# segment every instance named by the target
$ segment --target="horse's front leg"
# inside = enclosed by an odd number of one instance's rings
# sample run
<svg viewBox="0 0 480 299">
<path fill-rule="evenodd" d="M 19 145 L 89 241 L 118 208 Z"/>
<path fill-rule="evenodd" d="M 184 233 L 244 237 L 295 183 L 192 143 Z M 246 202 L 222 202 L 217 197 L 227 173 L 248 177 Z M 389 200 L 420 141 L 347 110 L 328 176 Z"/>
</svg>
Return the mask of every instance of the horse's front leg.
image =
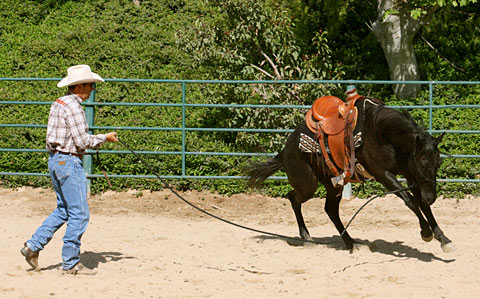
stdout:
<svg viewBox="0 0 480 299">
<path fill-rule="evenodd" d="M 441 247 L 443 251 L 447 253 L 452 252 L 456 250 L 456 248 L 452 241 L 445 236 L 443 232 L 438 225 L 434 217 L 431 209 L 429 205 L 427 205 L 421 201 L 420 202 L 420 208 L 423 213 L 427 219 L 428 222 L 433 232 L 434 237 L 441 243 Z"/>
<path fill-rule="evenodd" d="M 450 239 L 448 239 L 438 225 L 432 211 L 430 206 L 424 203 L 421 199 L 421 192 L 417 185 L 412 190 L 414 197 L 415 203 L 418 203 L 418 207 L 419 206 L 423 215 L 418 210 L 413 212 L 416 214 L 420 221 L 422 239 L 427 242 L 432 240 L 434 236 L 441 244 L 441 247 L 444 252 L 452 252 L 456 250 L 456 248 Z M 424 219 L 423 214 L 428 219 L 426 220 Z M 408 180 L 410 184 L 413 181 Z M 433 230 L 433 235 L 431 234 Z M 424 237 L 428 236 L 428 238 Z"/>
<path fill-rule="evenodd" d="M 388 171 L 384 171 L 384 172 L 378 175 L 374 175 L 375 179 L 387 188 L 388 190 L 393 191 L 397 190 L 404 189 L 404 188 L 397 179 L 396 176 Z M 415 206 L 413 202 L 412 203 L 412 198 L 410 194 L 405 190 L 400 190 L 402 191 L 396 191 L 395 194 L 401 198 L 407 206 L 408 207 L 412 210 L 414 210 Z M 418 206 L 417 209 L 418 211 Z"/>
<path fill-rule="evenodd" d="M 430 206 L 424 203 L 421 199 L 421 192 L 419 187 L 415 186 L 412 190 L 412 192 L 423 214 L 427 219 L 428 230 L 422 222 L 426 222 L 421 214 L 419 218 L 422 230 L 421 232 L 423 240 L 427 241 L 431 241 L 434 236 L 441 244 L 441 247 L 444 252 L 452 252 L 456 250 L 454 245 L 451 240 L 446 237 L 443 232 L 438 225 L 432 211 Z M 424 237 L 424 232 L 428 231 L 430 238 L 426 239 Z M 417 216 L 419 215 L 414 211 Z M 433 230 L 433 236 L 431 235 Z M 411 182 L 411 180 L 408 181 Z"/>
<path fill-rule="evenodd" d="M 413 211 L 418 218 L 421 230 L 421 236 L 423 241 L 430 242 L 433 238 L 432 229 L 434 232 L 436 223 L 434 218 L 430 211 L 431 218 L 435 224 L 435 226 L 432 226 L 432 223 L 426 214 L 423 212 L 427 218 L 427 221 L 419 208 L 423 203 L 421 199 L 421 194 L 419 188 L 414 188 L 412 192 L 413 196 L 405 190 L 399 192 L 395 192 L 396 195 L 403 199 L 408 208 Z M 387 171 L 385 171 L 385 177 L 375 178 L 391 191 L 397 190 L 403 188 L 394 175 Z M 413 182 L 409 179 L 408 182 L 410 184 Z"/>
<path fill-rule="evenodd" d="M 422 213 L 419 208 L 421 202 L 420 191 L 419 189 L 413 188 L 412 192 L 413 196 L 409 193 L 407 191 L 407 193 L 410 198 L 410 199 L 414 205 L 414 208 L 410 208 L 418 218 L 421 230 L 421 238 L 426 242 L 430 242 L 433 238 L 433 233 L 431 227 L 429 223 L 424 217 Z M 411 185 L 411 181 L 407 179 L 407 180 L 410 186 Z"/>
</svg>

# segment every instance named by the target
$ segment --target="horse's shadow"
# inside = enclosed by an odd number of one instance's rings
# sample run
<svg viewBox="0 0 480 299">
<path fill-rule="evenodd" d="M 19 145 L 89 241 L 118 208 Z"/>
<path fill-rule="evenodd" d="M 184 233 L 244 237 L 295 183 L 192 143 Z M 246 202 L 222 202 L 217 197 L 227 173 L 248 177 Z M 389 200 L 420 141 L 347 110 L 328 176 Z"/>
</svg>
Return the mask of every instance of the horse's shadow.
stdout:
<svg viewBox="0 0 480 299">
<path fill-rule="evenodd" d="M 135 257 L 130 256 L 126 256 L 119 252 L 98 252 L 86 251 L 82 253 L 81 252 L 80 257 L 81 263 L 87 268 L 92 269 L 97 268 L 99 264 L 119 261 L 125 259 L 134 259 Z M 62 262 L 57 264 L 53 265 L 40 269 L 45 270 L 62 269 Z"/>
<path fill-rule="evenodd" d="M 437 256 L 432 253 L 424 252 L 406 245 L 399 241 L 391 242 L 379 239 L 372 242 L 360 239 L 355 239 L 356 244 L 362 244 L 369 247 L 370 251 L 392 256 L 398 258 L 413 258 L 425 262 L 439 261 L 446 263 L 450 263 L 455 261 L 455 259 L 443 259 Z M 312 238 L 312 241 L 305 241 L 299 238 L 285 238 L 277 236 L 271 236 L 262 235 L 254 237 L 255 238 L 262 241 L 267 240 L 281 240 L 292 246 L 310 246 L 321 245 L 328 248 L 332 248 L 336 250 L 347 250 L 345 244 L 340 236 L 336 236 L 316 238 Z M 350 252 L 353 253 L 355 249 Z"/>
</svg>

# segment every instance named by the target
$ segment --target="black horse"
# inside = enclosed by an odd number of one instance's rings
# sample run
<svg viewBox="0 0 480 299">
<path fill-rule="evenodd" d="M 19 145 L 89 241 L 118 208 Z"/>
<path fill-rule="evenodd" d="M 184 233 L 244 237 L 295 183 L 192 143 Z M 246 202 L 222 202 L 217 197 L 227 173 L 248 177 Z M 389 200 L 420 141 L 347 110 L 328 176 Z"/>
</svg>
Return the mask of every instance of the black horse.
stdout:
<svg viewBox="0 0 480 299">
<path fill-rule="evenodd" d="M 371 98 L 366 98 L 362 101 L 358 101 L 356 105 L 363 114 L 359 121 L 363 118 L 362 144 L 354 150 L 357 160 L 373 178 L 392 192 L 403 188 L 395 176 L 402 175 L 410 187 L 410 192 L 404 188 L 400 191 L 395 192 L 415 214 L 419 220 L 422 239 L 427 242 L 435 238 L 439 241 L 444 252 L 450 252 L 455 250 L 453 243 L 447 238 L 439 227 L 432 213 L 430 206 L 436 199 L 436 174 L 441 164 L 441 160 L 438 146 L 444 135 L 435 138 L 414 122 L 409 113 L 386 107 L 378 100 Z M 329 171 L 321 154 L 305 152 L 299 149 L 300 135 L 309 131 L 304 120 L 288 138 L 283 150 L 273 158 L 266 162 L 251 165 L 245 170 L 249 178 L 248 182 L 250 186 L 258 186 L 266 179 L 277 171 L 283 168 L 286 172 L 290 185 L 295 189 L 287 194 L 295 214 L 301 238 L 307 240 L 312 240 L 305 224 L 301 210 L 301 205 L 313 196 L 320 181 L 326 188 L 327 193 L 324 209 L 340 234 L 345 230 L 339 216 L 339 208 L 343 187 L 334 187 L 331 180 L 332 176 Z M 341 236 L 348 250 L 352 250 L 355 242 L 346 231 Z"/>
</svg>

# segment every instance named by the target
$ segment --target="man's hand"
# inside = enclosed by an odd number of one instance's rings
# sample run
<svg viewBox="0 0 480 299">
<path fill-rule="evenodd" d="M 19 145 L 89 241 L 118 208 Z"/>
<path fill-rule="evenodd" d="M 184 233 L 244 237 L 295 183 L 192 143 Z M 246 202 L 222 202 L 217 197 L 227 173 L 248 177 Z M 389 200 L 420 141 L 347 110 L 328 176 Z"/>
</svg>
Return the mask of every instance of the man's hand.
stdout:
<svg viewBox="0 0 480 299">
<path fill-rule="evenodd" d="M 118 142 L 118 140 L 116 136 L 117 136 L 117 132 L 110 132 L 106 134 L 106 140 L 109 142 Z"/>
</svg>

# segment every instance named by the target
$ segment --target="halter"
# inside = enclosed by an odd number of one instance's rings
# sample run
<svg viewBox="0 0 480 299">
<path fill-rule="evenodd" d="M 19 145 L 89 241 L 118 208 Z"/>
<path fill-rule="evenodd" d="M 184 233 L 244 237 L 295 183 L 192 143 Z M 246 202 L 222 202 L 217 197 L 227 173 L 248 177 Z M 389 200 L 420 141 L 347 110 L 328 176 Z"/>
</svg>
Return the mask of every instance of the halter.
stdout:
<svg viewBox="0 0 480 299">
<path fill-rule="evenodd" d="M 423 181 L 416 183 L 413 185 L 417 185 L 424 182 L 425 181 L 433 183 L 436 183 L 436 180 L 433 180 L 428 178 L 424 175 L 420 169 L 416 160 L 416 150 L 415 148 L 411 156 L 413 158 L 415 166 L 417 171 L 423 179 Z"/>
</svg>

